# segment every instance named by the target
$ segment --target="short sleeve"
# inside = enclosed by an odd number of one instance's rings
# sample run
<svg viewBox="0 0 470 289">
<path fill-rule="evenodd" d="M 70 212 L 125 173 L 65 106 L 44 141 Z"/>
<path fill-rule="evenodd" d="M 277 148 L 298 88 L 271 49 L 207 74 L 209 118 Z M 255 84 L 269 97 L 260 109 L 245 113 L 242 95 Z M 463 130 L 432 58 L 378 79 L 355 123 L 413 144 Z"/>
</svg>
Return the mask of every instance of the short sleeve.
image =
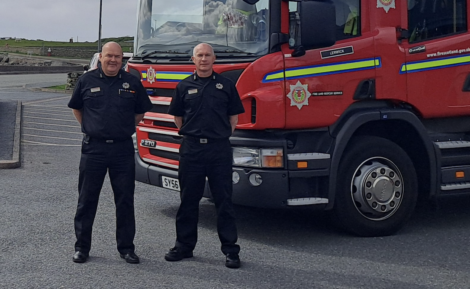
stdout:
<svg viewBox="0 0 470 289">
<path fill-rule="evenodd" d="M 147 112 L 151 110 L 153 105 L 152 104 L 146 90 L 143 86 L 141 82 L 139 80 L 136 85 L 136 91 L 137 97 L 135 107 L 135 114 L 142 114 Z"/>
<path fill-rule="evenodd" d="M 184 116 L 183 96 L 181 92 L 181 81 L 177 86 L 173 94 L 172 100 L 169 107 L 168 114 L 175 116 Z"/>
<path fill-rule="evenodd" d="M 83 108 L 83 99 L 81 91 L 82 84 L 81 77 L 77 82 L 74 89 L 72 96 L 68 104 L 68 107 L 74 109 L 79 110 Z"/>
<path fill-rule="evenodd" d="M 237 115 L 245 112 L 244 108 L 237 90 L 234 84 L 230 81 L 230 87 L 231 91 L 230 96 L 230 100 L 228 108 L 228 115 L 232 116 L 233 115 Z"/>
</svg>

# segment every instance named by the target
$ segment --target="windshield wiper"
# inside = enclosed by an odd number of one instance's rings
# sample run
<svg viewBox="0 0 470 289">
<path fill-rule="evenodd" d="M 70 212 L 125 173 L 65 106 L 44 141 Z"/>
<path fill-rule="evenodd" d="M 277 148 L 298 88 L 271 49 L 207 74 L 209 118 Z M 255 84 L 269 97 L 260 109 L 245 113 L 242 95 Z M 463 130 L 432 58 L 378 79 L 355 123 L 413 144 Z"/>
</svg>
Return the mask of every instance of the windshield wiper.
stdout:
<svg viewBox="0 0 470 289">
<path fill-rule="evenodd" d="M 185 57 L 190 55 L 186 52 L 181 52 L 173 50 L 159 51 L 161 50 L 156 50 L 143 54 L 141 57 L 141 59 L 144 59 L 150 56 L 157 54 L 165 54 L 180 55 L 177 57 L 181 57 L 184 55 Z"/>
<path fill-rule="evenodd" d="M 229 55 L 230 56 L 240 55 L 247 56 L 251 56 L 255 55 L 254 53 L 244 52 L 245 51 L 235 50 L 228 49 L 224 50 L 214 50 L 214 53 L 217 55 L 222 56 L 221 54 L 225 54 L 223 56 L 227 56 L 228 53 Z"/>
<path fill-rule="evenodd" d="M 237 53 L 252 54 L 252 53 L 245 52 L 241 50 L 225 49 L 227 50 L 214 50 L 215 53 Z"/>
<path fill-rule="evenodd" d="M 214 44 L 210 44 L 212 45 L 214 49 L 214 53 L 220 53 L 235 54 L 233 53 L 242 54 L 248 56 L 254 55 L 254 53 L 247 52 L 237 48 L 230 46 L 226 46 Z"/>
</svg>

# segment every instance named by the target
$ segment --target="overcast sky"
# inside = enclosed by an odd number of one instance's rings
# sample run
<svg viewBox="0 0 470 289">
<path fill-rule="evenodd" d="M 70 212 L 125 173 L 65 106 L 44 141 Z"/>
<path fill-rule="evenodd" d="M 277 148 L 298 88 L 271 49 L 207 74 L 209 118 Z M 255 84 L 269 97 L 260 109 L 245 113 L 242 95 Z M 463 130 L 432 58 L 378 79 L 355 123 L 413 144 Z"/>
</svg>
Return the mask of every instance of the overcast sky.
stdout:
<svg viewBox="0 0 470 289">
<path fill-rule="evenodd" d="M 61 41 L 68 42 L 71 37 L 76 41 L 82 42 L 86 41 L 93 42 L 98 40 L 98 33 L 100 0 L 0 0 L 0 37 L 13 37 L 31 39 L 40 39 L 50 41 Z M 136 29 L 136 20 L 137 0 L 102 0 L 102 38 L 127 36 L 134 36 Z"/>
</svg>

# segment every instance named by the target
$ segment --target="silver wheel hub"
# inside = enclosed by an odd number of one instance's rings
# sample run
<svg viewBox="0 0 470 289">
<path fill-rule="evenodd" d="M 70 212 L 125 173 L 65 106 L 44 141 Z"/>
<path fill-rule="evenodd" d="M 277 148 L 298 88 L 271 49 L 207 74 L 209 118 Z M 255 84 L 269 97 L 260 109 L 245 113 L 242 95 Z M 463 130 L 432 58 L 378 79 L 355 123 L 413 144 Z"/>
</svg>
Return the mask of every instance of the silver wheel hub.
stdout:
<svg viewBox="0 0 470 289">
<path fill-rule="evenodd" d="M 389 159 L 375 157 L 364 162 L 359 166 L 354 175 L 351 186 L 351 192 L 354 203 L 359 212 L 368 219 L 375 220 L 383 220 L 388 218 L 394 214 L 398 209 L 403 198 L 403 179 L 400 172 L 396 166 Z"/>
</svg>

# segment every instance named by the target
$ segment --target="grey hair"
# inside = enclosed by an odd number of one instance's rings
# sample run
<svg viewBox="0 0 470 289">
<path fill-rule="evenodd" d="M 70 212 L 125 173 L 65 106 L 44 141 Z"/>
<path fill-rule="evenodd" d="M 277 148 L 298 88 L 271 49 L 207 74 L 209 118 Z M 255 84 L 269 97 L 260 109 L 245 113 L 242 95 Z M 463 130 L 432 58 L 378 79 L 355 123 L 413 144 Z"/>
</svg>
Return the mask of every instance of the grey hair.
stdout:
<svg viewBox="0 0 470 289">
<path fill-rule="evenodd" d="M 210 47 L 211 50 L 213 55 L 215 55 L 213 47 L 210 44 L 206 43 L 201 43 L 197 45 L 196 45 L 193 50 L 193 57 L 197 56 L 196 55 L 196 50 L 199 46 L 206 45 L 209 47 Z"/>
</svg>

